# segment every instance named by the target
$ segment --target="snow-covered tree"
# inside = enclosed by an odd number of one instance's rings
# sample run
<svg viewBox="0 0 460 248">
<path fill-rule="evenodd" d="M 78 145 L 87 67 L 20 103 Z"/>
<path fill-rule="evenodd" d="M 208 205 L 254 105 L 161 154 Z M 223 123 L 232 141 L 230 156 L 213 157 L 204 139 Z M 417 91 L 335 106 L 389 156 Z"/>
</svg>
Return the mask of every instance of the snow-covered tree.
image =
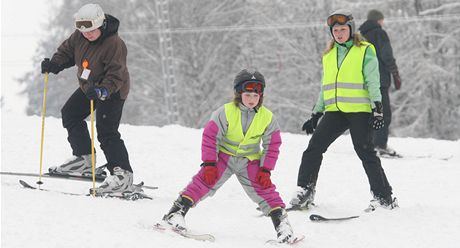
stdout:
<svg viewBox="0 0 460 248">
<path fill-rule="evenodd" d="M 201 128 L 215 108 L 232 99 L 232 79 L 238 71 L 247 67 L 257 68 L 265 75 L 267 82 L 265 103 L 277 116 L 283 131 L 300 132 L 300 127 L 309 115 L 319 93 L 322 70 L 321 54 L 330 36 L 325 20 L 328 14 L 339 8 L 350 8 L 355 16 L 357 27 L 365 20 L 368 11 L 373 8 L 381 10 L 385 16 L 384 30 L 389 34 L 403 83 L 401 90 L 391 92 L 393 111 L 392 134 L 398 136 L 431 137 L 447 139 L 460 139 L 460 29 L 454 24 L 460 20 L 460 4 L 455 0 L 418 0 L 410 1 L 396 0 L 387 2 L 375 0 L 320 1 L 284 0 L 267 1 L 257 0 L 224 0 L 220 1 L 204 0 L 169 0 L 169 24 L 174 52 L 173 60 L 179 116 L 178 124 Z M 163 0 L 99 1 L 105 12 L 113 15 L 121 21 L 119 33 L 128 46 L 128 65 L 132 84 L 122 121 L 133 124 L 169 125 L 162 68 L 162 54 L 160 48 L 160 28 L 157 4 Z M 47 28 L 48 37 L 43 40 L 34 60 L 37 69 L 24 75 L 22 80 L 27 86 L 26 92 L 29 100 L 28 114 L 40 114 L 43 88 L 43 78 L 39 71 L 40 60 L 52 55 L 59 44 L 73 32 L 73 15 L 86 1 L 66 0 L 65 4 L 57 8 Z M 47 115 L 60 116 L 60 108 L 78 86 L 74 69 L 50 76 Z"/>
</svg>

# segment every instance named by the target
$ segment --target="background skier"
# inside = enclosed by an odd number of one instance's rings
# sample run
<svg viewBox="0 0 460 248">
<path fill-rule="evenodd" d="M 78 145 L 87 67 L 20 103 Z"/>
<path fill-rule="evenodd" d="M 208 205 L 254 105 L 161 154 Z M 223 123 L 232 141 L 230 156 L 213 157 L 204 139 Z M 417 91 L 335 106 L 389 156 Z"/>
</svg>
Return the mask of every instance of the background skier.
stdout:
<svg viewBox="0 0 460 248">
<path fill-rule="evenodd" d="M 394 85 L 396 90 L 399 90 L 401 86 L 401 80 L 396 62 L 394 57 L 392 48 L 389 37 L 383 28 L 384 18 L 383 14 L 377 10 L 370 10 L 367 17 L 367 21 L 362 24 L 359 29 L 366 39 L 375 46 L 377 57 L 379 62 L 380 84 L 380 89 L 382 97 L 383 113 L 385 124 L 382 128 L 374 132 L 374 145 L 379 155 L 384 156 L 398 156 L 395 150 L 394 150 L 387 145 L 388 142 L 389 128 L 392 118 L 392 114 L 389 93 L 389 89 L 391 85 L 391 76 L 393 77 Z"/>
</svg>

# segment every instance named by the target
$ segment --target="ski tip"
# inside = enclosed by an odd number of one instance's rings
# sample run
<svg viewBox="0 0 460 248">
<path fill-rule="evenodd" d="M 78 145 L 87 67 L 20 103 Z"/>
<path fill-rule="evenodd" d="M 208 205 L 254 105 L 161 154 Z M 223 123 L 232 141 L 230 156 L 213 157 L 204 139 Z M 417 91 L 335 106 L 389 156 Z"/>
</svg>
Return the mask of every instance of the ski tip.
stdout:
<svg viewBox="0 0 460 248">
<path fill-rule="evenodd" d="M 291 243 L 291 245 L 297 244 L 298 243 L 304 240 L 305 239 L 305 235 L 298 235 Z"/>
<path fill-rule="evenodd" d="M 19 180 L 19 182 L 24 188 L 35 189 L 37 188 L 32 186 L 26 182 L 22 180 Z"/>
<path fill-rule="evenodd" d="M 309 217 L 310 220 L 313 221 L 324 221 L 327 219 L 322 216 L 315 214 L 311 214 Z"/>
</svg>

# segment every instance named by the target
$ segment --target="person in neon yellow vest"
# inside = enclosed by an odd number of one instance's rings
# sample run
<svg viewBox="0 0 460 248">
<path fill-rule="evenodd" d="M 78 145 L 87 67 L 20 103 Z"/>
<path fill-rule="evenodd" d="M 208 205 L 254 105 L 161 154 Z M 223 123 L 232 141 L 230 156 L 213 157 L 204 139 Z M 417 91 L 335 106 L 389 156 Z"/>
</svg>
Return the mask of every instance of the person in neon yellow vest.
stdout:
<svg viewBox="0 0 460 248">
<path fill-rule="evenodd" d="M 382 110 L 378 63 L 374 46 L 364 41 L 359 33 L 355 33 L 355 24 L 351 12 L 347 10 L 337 10 L 326 19 L 333 39 L 331 40 L 323 54 L 322 62 L 323 66 L 323 74 L 321 90 L 311 118 L 301 127 L 308 134 L 313 134 L 307 148 L 303 154 L 299 171 L 297 183 L 298 188 L 290 202 L 290 208 L 295 209 L 307 208 L 313 204 L 319 170 L 322 162 L 323 154 L 332 143 L 348 129 L 353 142 L 354 149 L 361 161 L 367 175 L 373 197 L 367 210 L 373 210 L 377 207 L 392 209 L 397 206 L 397 201 L 392 195 L 392 189 L 374 149 L 372 141 L 372 130 L 380 129 L 384 125 Z M 322 120 L 318 123 L 322 116 Z"/>
<path fill-rule="evenodd" d="M 283 243 L 291 243 L 296 241 L 285 210 L 285 205 L 270 178 L 271 172 L 274 168 L 279 154 L 279 148 L 281 144 L 280 128 L 271 111 L 263 105 L 263 94 L 265 86 L 264 76 L 258 71 L 244 69 L 237 74 L 234 81 L 234 98 L 232 102 L 228 103 L 214 111 L 211 118 L 204 128 L 202 139 L 202 163 L 201 168 L 177 199 L 170 210 L 163 218 L 163 222 L 177 231 L 187 231 L 184 218 L 190 207 L 195 206 L 206 197 L 212 196 L 234 173 L 248 195 L 266 215 L 271 217 L 277 233 L 277 241 Z"/>
</svg>

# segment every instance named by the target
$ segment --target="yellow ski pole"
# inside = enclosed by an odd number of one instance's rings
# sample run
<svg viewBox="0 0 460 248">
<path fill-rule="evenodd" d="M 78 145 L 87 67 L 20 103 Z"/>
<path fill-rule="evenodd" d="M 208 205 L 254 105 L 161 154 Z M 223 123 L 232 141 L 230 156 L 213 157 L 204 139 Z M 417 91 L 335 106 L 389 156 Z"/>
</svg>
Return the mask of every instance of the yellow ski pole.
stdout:
<svg viewBox="0 0 460 248">
<path fill-rule="evenodd" d="M 49 74 L 47 71 L 44 75 L 44 86 L 43 95 L 42 114 L 42 118 L 41 135 L 40 154 L 40 164 L 39 179 L 37 183 L 39 186 L 44 183 L 41 180 L 42 176 L 43 160 L 43 154 L 44 134 L 45 119 L 46 111 L 46 101 L 48 82 L 48 78 Z"/>
<path fill-rule="evenodd" d="M 92 171 L 92 178 L 93 186 L 92 195 L 95 196 L 96 196 L 95 187 L 96 189 L 95 178 L 95 161 L 94 142 L 94 110 L 93 112 L 94 106 L 94 100 L 90 100 L 90 113 L 91 131 L 91 153 Z"/>
</svg>

